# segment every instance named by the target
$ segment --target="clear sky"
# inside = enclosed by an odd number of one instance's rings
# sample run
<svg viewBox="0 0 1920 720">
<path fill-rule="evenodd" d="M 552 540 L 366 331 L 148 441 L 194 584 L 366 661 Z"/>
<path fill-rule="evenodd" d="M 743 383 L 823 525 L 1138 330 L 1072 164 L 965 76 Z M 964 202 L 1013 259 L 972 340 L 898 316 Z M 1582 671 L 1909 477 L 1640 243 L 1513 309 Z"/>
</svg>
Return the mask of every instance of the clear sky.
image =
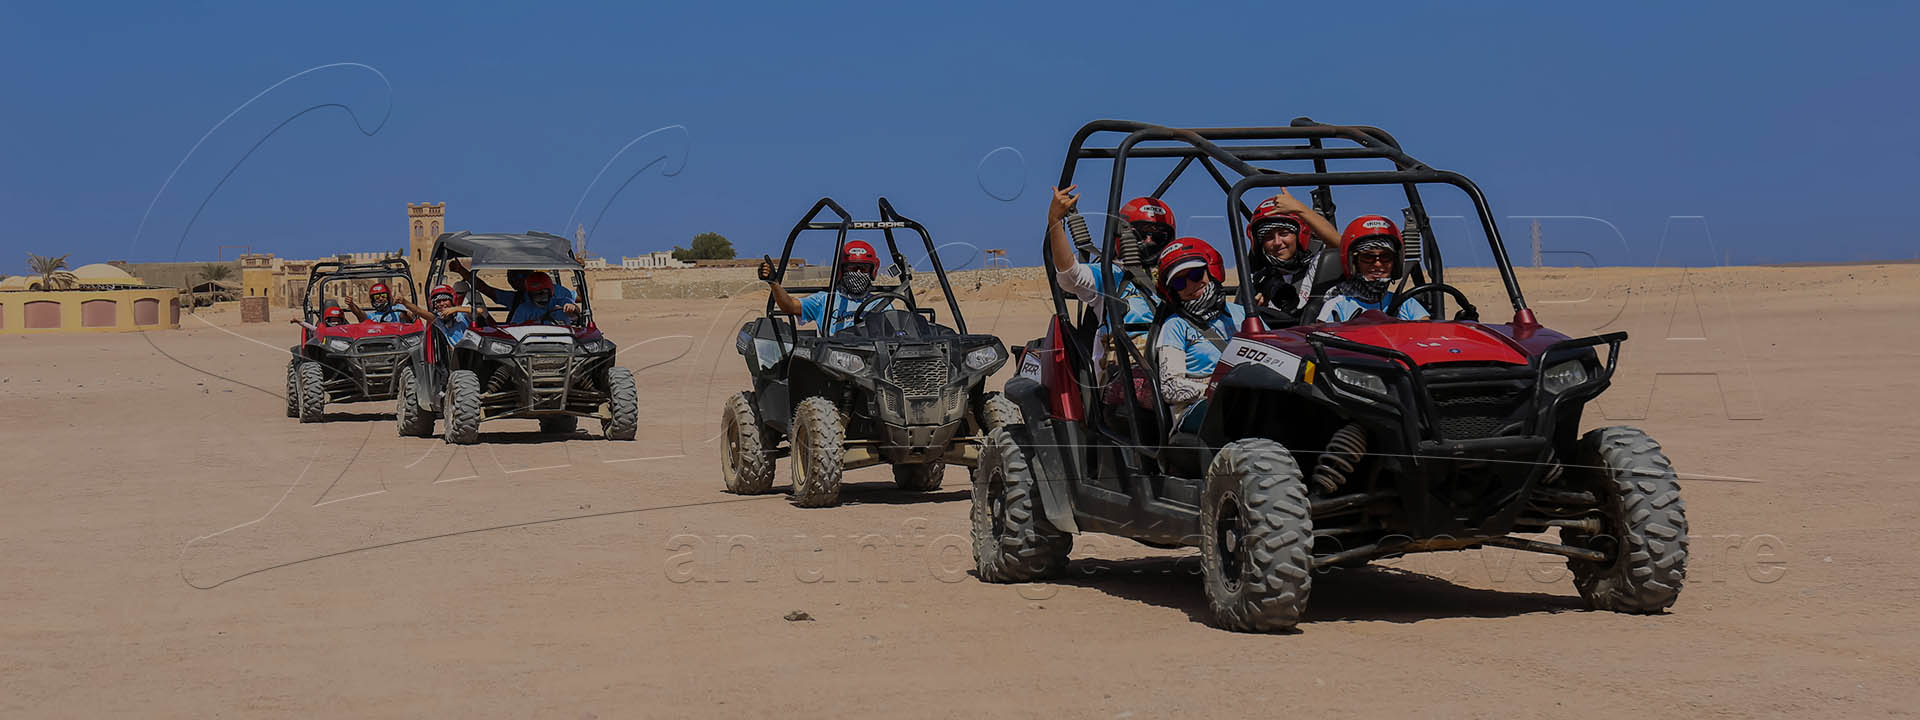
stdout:
<svg viewBox="0 0 1920 720">
<path fill-rule="evenodd" d="M 1179 125 L 1279 125 L 1296 116 L 1387 127 L 1421 160 L 1474 177 L 1490 198 L 1518 261 L 1526 259 L 1527 215 L 1542 215 L 1548 249 L 1591 251 L 1600 263 L 1702 264 L 1916 257 L 1916 123 L 1920 12 L 1903 3 L 1739 3 L 1261 3 L 1213 6 L 1160 3 L 619 4 L 615 7 L 442 7 L 334 2 L 298 9 L 248 4 L 53 3 L 0 1 L 0 56 L 6 112 L 0 115 L 0 272 L 22 273 L 26 252 L 71 253 L 73 261 L 210 259 L 226 244 L 295 257 L 402 246 L 405 202 L 448 202 L 451 227 L 487 231 L 591 229 L 590 249 L 610 257 L 668 248 L 706 230 L 726 234 L 744 256 L 777 251 L 787 228 L 816 197 L 830 194 L 865 213 L 883 193 L 945 241 L 1008 249 L 1017 264 L 1034 264 L 1046 197 L 1072 131 L 1090 118 L 1113 117 Z M 1221 236 L 1219 197 L 1198 178 L 1169 195 L 1186 231 Z M 1342 215 L 1395 209 L 1343 200 Z"/>
</svg>

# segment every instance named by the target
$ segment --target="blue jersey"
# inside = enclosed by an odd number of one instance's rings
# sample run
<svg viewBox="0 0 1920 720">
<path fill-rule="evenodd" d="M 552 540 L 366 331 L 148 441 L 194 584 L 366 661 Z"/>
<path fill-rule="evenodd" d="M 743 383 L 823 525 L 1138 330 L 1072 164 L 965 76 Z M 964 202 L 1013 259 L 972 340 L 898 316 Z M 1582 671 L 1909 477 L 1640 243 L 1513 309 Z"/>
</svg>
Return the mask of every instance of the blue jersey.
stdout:
<svg viewBox="0 0 1920 720">
<path fill-rule="evenodd" d="M 799 319 L 802 324 L 811 323 L 822 329 L 822 335 L 832 335 L 852 325 L 855 312 L 867 298 L 851 298 L 844 292 L 834 292 L 834 308 L 829 322 L 823 323 L 827 308 L 827 292 L 823 291 L 808 295 L 800 300 L 801 310 Z M 891 299 L 877 304 L 868 312 L 873 312 L 892 304 Z"/>
<path fill-rule="evenodd" d="M 405 309 L 397 305 L 388 305 L 383 309 L 378 307 L 367 309 L 363 311 L 366 320 L 370 322 L 407 322 L 409 314 Z"/>
<path fill-rule="evenodd" d="M 572 314 L 560 309 L 566 304 L 576 302 L 576 296 L 570 289 L 560 286 L 554 287 L 552 297 L 547 305 L 537 305 L 523 292 L 489 287 L 481 288 L 485 295 L 497 304 L 504 306 L 509 310 L 508 324 L 534 323 L 569 324 L 572 320 Z"/>
<path fill-rule="evenodd" d="M 437 319 L 436 323 L 445 336 L 450 344 L 457 344 L 465 335 L 470 325 L 468 313 L 462 312 L 455 314 L 451 317 L 442 317 Z"/>
<path fill-rule="evenodd" d="M 1155 345 L 1179 348 L 1186 356 L 1186 372 L 1190 375 L 1209 375 L 1214 369 L 1227 340 L 1231 338 L 1245 319 L 1245 311 L 1238 303 L 1226 303 L 1224 312 L 1217 316 L 1203 328 L 1184 315 L 1176 314 L 1166 320 L 1161 327 Z M 1209 330 L 1219 338 L 1218 346 L 1206 337 Z"/>
<path fill-rule="evenodd" d="M 1383 293 L 1380 302 L 1371 303 L 1363 302 L 1345 295 L 1338 295 L 1328 300 L 1318 318 L 1319 322 L 1344 322 L 1363 311 L 1372 310 L 1383 312 L 1390 306 L 1395 298 L 1394 292 Z M 1409 298 L 1401 307 L 1397 315 L 1397 319 L 1411 321 L 1428 319 L 1431 315 L 1417 300 Z"/>
<path fill-rule="evenodd" d="M 1123 319 L 1123 323 L 1134 324 L 1152 323 L 1155 312 L 1154 304 L 1134 284 L 1125 282 L 1123 276 L 1114 266 L 1108 264 L 1088 265 L 1088 270 L 1092 275 L 1095 292 L 1105 294 L 1108 275 L 1112 275 L 1119 298 L 1126 303 L 1127 309 Z M 1130 331 L 1129 335 L 1138 333 Z"/>
</svg>

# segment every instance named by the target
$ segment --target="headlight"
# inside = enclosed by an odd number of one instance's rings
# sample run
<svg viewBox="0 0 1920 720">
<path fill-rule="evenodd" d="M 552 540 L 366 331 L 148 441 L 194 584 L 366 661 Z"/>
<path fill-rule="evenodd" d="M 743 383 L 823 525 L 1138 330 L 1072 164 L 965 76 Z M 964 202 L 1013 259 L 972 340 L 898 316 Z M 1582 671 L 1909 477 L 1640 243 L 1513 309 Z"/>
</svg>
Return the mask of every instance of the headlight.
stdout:
<svg viewBox="0 0 1920 720">
<path fill-rule="evenodd" d="M 1347 368 L 1336 368 L 1334 372 L 1335 378 L 1347 384 L 1358 386 L 1367 391 L 1384 397 L 1389 396 L 1387 386 L 1383 378 L 1373 374 Z"/>
<path fill-rule="evenodd" d="M 485 351 L 490 354 L 500 355 L 511 354 L 515 347 L 510 343 L 494 340 L 490 340 L 485 345 Z"/>
<path fill-rule="evenodd" d="M 1588 378 L 1583 361 L 1576 359 L 1557 364 L 1547 369 L 1543 375 L 1542 384 L 1542 389 L 1549 393 L 1557 394 L 1587 382 Z"/>
<path fill-rule="evenodd" d="M 326 341 L 326 346 L 331 350 L 337 352 L 347 352 L 352 346 L 351 342 L 343 339 L 331 338 Z"/>
<path fill-rule="evenodd" d="M 585 343 L 582 347 L 584 352 L 588 354 L 599 354 L 613 351 L 614 347 L 613 343 L 604 339 L 600 339 Z"/>
<path fill-rule="evenodd" d="M 829 350 L 825 359 L 825 365 L 845 373 L 852 374 L 862 372 L 866 367 L 864 360 L 858 356 L 848 353 L 835 350 Z"/>
<path fill-rule="evenodd" d="M 402 346 L 409 348 L 418 347 L 422 341 L 423 335 L 417 334 L 402 337 Z"/>
<path fill-rule="evenodd" d="M 968 352 L 964 359 L 965 366 L 972 370 L 982 370 L 992 365 L 1000 359 L 1000 349 L 996 346 L 988 345 Z"/>
</svg>

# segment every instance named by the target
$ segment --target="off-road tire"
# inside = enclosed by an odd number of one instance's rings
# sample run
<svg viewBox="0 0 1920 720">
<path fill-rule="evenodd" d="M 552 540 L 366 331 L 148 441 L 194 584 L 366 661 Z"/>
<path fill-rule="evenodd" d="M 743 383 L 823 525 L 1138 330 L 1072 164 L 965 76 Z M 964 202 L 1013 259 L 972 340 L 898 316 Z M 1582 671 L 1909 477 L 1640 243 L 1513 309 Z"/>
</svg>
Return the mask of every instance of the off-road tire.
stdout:
<svg viewBox="0 0 1920 720">
<path fill-rule="evenodd" d="M 328 397 L 325 388 L 325 366 L 319 362 L 308 361 L 299 363 L 298 374 L 298 416 L 301 423 L 321 422 Z"/>
<path fill-rule="evenodd" d="M 1611 566 L 1571 558 L 1568 564 L 1581 595 L 1592 609 L 1641 614 L 1662 612 L 1676 602 L 1685 578 L 1689 542 L 1687 521 L 1675 470 L 1657 442 L 1638 428 L 1617 426 L 1596 429 L 1584 435 L 1576 446 L 1567 474 L 1578 486 L 1592 489 L 1597 496 L 1607 529 L 1597 536 L 1563 530 L 1564 543 L 1611 552 L 1617 556 Z"/>
<path fill-rule="evenodd" d="M 725 490 L 730 493 L 745 495 L 757 495 L 769 492 L 773 481 L 774 468 L 770 452 L 772 445 L 761 423 L 751 392 L 741 392 L 730 396 L 723 407 L 722 424 L 722 467 Z"/>
<path fill-rule="evenodd" d="M 923 492 L 938 490 L 943 482 L 946 467 L 944 463 L 930 463 L 892 466 L 894 481 L 897 487 L 904 490 Z"/>
<path fill-rule="evenodd" d="M 442 414 L 445 420 L 444 441 L 450 444 L 475 444 L 478 440 L 478 430 L 481 419 L 481 387 L 477 376 L 473 370 L 456 370 L 451 373 L 444 393 Z"/>
<path fill-rule="evenodd" d="M 606 372 L 606 384 L 609 395 L 610 417 L 602 420 L 603 434 L 607 440 L 630 441 L 637 437 L 638 423 L 638 403 L 637 388 L 631 370 L 621 367 L 611 367 Z"/>
<path fill-rule="evenodd" d="M 1313 529 L 1305 484 L 1295 459 L 1282 445 L 1266 438 L 1235 441 L 1222 448 L 1208 468 L 1201 515 L 1203 580 L 1214 622 L 1222 628 L 1245 632 L 1278 632 L 1294 628 L 1306 607 L 1312 584 Z"/>
<path fill-rule="evenodd" d="M 286 373 L 286 390 L 285 394 L 286 408 L 286 418 L 298 418 L 300 405 L 299 378 L 299 367 L 302 363 L 302 359 L 294 358 L 289 360 Z"/>
<path fill-rule="evenodd" d="M 980 406 L 981 410 L 979 420 L 982 433 L 1007 425 L 1024 423 L 1023 414 L 1017 404 L 999 392 L 988 392 L 983 396 Z"/>
<path fill-rule="evenodd" d="M 398 383 L 395 416 L 398 435 L 404 437 L 431 437 L 434 429 L 434 419 L 431 413 L 419 405 L 419 389 L 416 383 L 416 376 L 411 366 L 403 366 L 398 379 Z"/>
<path fill-rule="evenodd" d="M 844 451 L 844 425 L 837 407 L 825 397 L 814 396 L 805 399 L 794 409 L 791 445 L 792 504 L 802 507 L 825 507 L 837 504 L 842 482 Z"/>
<path fill-rule="evenodd" d="M 977 573 L 984 582 L 1011 583 L 1057 578 L 1066 571 L 1073 537 L 1056 529 L 1045 519 L 1034 474 L 1021 444 L 1029 442 L 1024 424 L 1013 424 L 989 430 L 981 447 L 980 459 L 971 476 L 971 534 Z"/>
<path fill-rule="evenodd" d="M 562 415 L 560 416 L 545 416 L 538 418 L 541 434 L 572 434 L 576 431 L 578 424 L 578 416 Z"/>
</svg>

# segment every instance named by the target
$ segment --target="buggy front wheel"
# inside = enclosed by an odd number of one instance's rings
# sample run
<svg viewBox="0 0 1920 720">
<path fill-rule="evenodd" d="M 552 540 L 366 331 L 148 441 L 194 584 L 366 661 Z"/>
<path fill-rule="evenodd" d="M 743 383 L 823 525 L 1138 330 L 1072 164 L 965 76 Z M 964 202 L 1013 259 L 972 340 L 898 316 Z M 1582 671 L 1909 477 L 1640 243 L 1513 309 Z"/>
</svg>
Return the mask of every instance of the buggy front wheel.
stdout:
<svg viewBox="0 0 1920 720">
<path fill-rule="evenodd" d="M 844 427 L 838 408 L 826 398 L 815 396 L 804 399 L 796 408 L 793 416 L 791 446 L 792 503 L 801 507 L 824 507 L 837 504 L 842 482 L 844 451 Z"/>
<path fill-rule="evenodd" d="M 722 459 L 723 483 L 728 493 L 751 495 L 766 493 L 771 487 L 774 471 L 770 450 L 772 444 L 767 441 L 751 392 L 740 392 L 729 397 L 724 406 L 722 418 Z"/>
<path fill-rule="evenodd" d="M 1305 486 L 1296 460 L 1281 444 L 1264 438 L 1235 441 L 1222 448 L 1207 470 L 1201 517 L 1202 575 L 1213 619 L 1222 628 L 1245 632 L 1272 632 L 1292 629 L 1300 619 L 1311 589 L 1313 532 Z"/>
<path fill-rule="evenodd" d="M 636 439 L 638 424 L 638 409 L 637 388 L 631 370 L 621 367 L 607 369 L 606 384 L 609 395 L 610 417 L 602 421 L 603 433 L 608 440 L 629 441 Z"/>
</svg>

